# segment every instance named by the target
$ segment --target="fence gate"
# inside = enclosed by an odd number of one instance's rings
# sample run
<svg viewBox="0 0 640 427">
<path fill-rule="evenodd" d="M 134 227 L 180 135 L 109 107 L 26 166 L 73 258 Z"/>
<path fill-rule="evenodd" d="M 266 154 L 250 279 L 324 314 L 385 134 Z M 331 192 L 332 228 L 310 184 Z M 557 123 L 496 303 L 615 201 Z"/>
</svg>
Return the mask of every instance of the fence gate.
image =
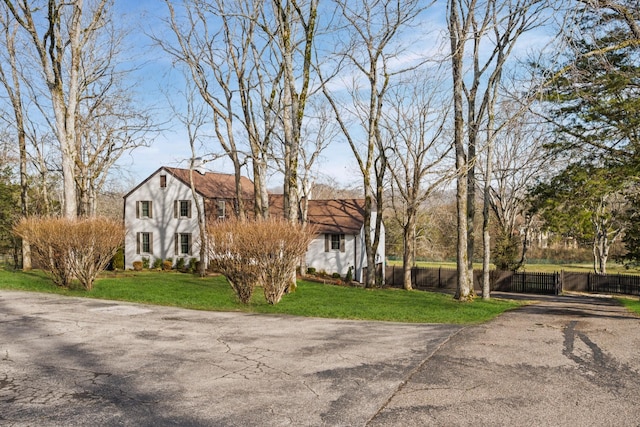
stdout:
<svg viewBox="0 0 640 427">
<path fill-rule="evenodd" d="M 509 287 L 509 291 L 523 293 L 532 293 L 554 295 L 559 295 L 562 291 L 560 277 L 559 273 L 540 273 L 514 272 L 511 278 L 511 282 Z"/>
</svg>

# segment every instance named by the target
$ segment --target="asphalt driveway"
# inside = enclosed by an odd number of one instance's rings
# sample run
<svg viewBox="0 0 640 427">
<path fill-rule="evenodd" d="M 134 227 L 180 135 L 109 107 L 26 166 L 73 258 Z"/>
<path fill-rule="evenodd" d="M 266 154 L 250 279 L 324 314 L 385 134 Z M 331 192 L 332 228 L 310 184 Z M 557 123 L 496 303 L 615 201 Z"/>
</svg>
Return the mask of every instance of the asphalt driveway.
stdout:
<svg viewBox="0 0 640 427">
<path fill-rule="evenodd" d="M 364 425 L 370 420 L 411 373 L 460 327 L 447 325 L 418 325 L 208 312 L 0 290 L 0 425 L 55 425 L 196 426 L 273 426 Z"/>
<path fill-rule="evenodd" d="M 374 426 L 422 426 L 426 425 L 449 426 L 453 425 L 478 426 L 640 426 L 640 320 L 610 298 L 565 296 L 561 297 L 538 297 L 538 303 L 507 313 L 484 325 L 466 328 L 446 343 L 400 387 L 391 400 L 368 425 Z"/>
<path fill-rule="evenodd" d="M 0 425 L 67 425 L 294 426 L 549 425 L 640 426 L 640 320 L 609 299 L 573 297 L 541 298 L 540 303 L 507 313 L 488 324 L 464 328 L 450 325 L 418 325 L 208 312 L 0 290 Z"/>
</svg>

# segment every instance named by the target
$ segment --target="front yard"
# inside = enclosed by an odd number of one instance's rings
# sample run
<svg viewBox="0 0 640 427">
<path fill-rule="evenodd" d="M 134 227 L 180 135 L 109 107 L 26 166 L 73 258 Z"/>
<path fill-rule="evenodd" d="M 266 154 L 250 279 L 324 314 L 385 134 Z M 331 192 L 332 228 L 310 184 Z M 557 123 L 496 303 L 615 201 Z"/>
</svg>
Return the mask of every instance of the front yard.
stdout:
<svg viewBox="0 0 640 427">
<path fill-rule="evenodd" d="M 27 272 L 0 270 L 0 289 L 8 289 L 54 293 L 71 296 L 95 298 L 214 311 L 237 311 L 315 317 L 421 323 L 475 324 L 488 321 L 507 310 L 517 308 L 522 302 L 493 299 L 487 302 L 479 299 L 472 303 L 458 303 L 451 295 L 418 291 L 407 291 L 396 289 L 368 289 L 321 284 L 299 280 L 296 292 L 286 295 L 279 304 L 271 305 L 266 302 L 260 288 L 255 291 L 251 304 L 245 305 L 238 302 L 233 291 L 223 276 L 212 276 L 200 278 L 190 274 L 157 271 L 104 273 L 96 282 L 93 291 L 63 289 L 55 287 L 42 271 Z"/>
</svg>

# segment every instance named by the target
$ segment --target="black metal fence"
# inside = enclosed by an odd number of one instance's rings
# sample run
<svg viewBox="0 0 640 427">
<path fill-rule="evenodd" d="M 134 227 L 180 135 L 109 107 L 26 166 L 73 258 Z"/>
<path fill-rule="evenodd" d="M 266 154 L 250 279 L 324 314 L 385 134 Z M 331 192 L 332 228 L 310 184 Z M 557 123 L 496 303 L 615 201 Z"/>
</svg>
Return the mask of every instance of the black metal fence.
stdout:
<svg viewBox="0 0 640 427">
<path fill-rule="evenodd" d="M 492 270 L 490 275 L 491 289 L 497 291 L 544 294 L 554 295 L 566 291 L 576 291 L 602 293 L 613 293 L 640 296 L 640 276 L 632 275 L 599 275 L 592 273 L 570 272 L 559 272 L 549 273 L 500 271 Z M 411 271 L 411 281 L 414 289 L 442 289 L 455 290 L 457 281 L 457 273 L 456 269 L 440 268 L 427 268 L 413 267 Z M 401 266 L 387 266 L 385 273 L 385 282 L 387 286 L 398 287 L 403 287 L 403 270 Z M 479 290 L 481 286 L 481 271 L 474 271 L 474 289 Z"/>
<path fill-rule="evenodd" d="M 520 272 L 514 272 L 510 277 L 509 283 L 505 283 L 506 291 L 511 292 L 526 293 L 545 294 L 558 295 L 561 291 L 560 273 L 542 273 Z"/>
<path fill-rule="evenodd" d="M 587 284 L 587 292 L 610 293 L 623 294 L 640 296 L 640 276 L 628 275 L 598 275 L 589 273 Z"/>
</svg>

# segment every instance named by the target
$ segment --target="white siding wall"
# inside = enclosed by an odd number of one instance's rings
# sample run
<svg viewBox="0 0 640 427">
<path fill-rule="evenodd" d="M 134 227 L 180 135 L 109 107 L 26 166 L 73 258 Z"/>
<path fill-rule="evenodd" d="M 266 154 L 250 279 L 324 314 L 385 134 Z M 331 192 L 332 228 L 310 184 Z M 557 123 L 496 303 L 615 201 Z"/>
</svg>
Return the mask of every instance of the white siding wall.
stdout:
<svg viewBox="0 0 640 427">
<path fill-rule="evenodd" d="M 345 252 L 341 252 L 337 250 L 331 250 L 325 253 L 325 234 L 320 234 L 310 245 L 306 255 L 306 266 L 315 268 L 318 272 L 323 271 L 329 274 L 338 273 L 344 277 L 348 272 L 349 267 L 355 268 L 352 272 L 354 280 L 363 281 L 363 270 L 367 265 L 366 252 L 363 250 L 364 246 L 364 227 L 358 235 L 345 235 Z M 377 252 L 376 263 L 383 263 L 383 270 L 384 272 L 385 254 L 385 242 L 384 223 L 382 226 L 382 233 Z M 375 212 L 372 219 L 372 223 L 375 224 Z M 373 237 L 374 229 L 371 232 Z"/>
<path fill-rule="evenodd" d="M 345 235 L 345 253 L 338 250 L 330 250 L 325 253 L 325 234 L 320 234 L 317 238 L 312 241 L 306 255 L 306 266 L 315 268 L 318 272 L 323 271 L 329 274 L 338 273 L 343 277 L 347 274 L 349 267 L 354 267 L 355 259 L 355 250 L 354 243 L 357 236 L 351 235 Z"/>
<path fill-rule="evenodd" d="M 124 221 L 127 232 L 125 240 L 125 268 L 132 268 L 132 263 L 145 257 L 149 257 L 151 266 L 156 258 L 163 259 L 172 258 L 175 264 L 177 258 L 174 252 L 174 239 L 175 233 L 192 233 L 192 253 L 191 257 L 198 259 L 199 249 L 199 238 L 197 220 L 197 212 L 190 188 L 165 171 L 161 169 L 126 198 L 125 205 Z M 138 232 L 153 233 L 152 254 L 136 254 L 137 246 L 136 238 Z M 174 204 L 175 200 L 191 200 L 191 218 L 174 218 Z M 152 201 L 152 218 L 136 218 L 136 201 Z M 160 188 L 160 175 L 166 175 L 166 188 Z"/>
</svg>

